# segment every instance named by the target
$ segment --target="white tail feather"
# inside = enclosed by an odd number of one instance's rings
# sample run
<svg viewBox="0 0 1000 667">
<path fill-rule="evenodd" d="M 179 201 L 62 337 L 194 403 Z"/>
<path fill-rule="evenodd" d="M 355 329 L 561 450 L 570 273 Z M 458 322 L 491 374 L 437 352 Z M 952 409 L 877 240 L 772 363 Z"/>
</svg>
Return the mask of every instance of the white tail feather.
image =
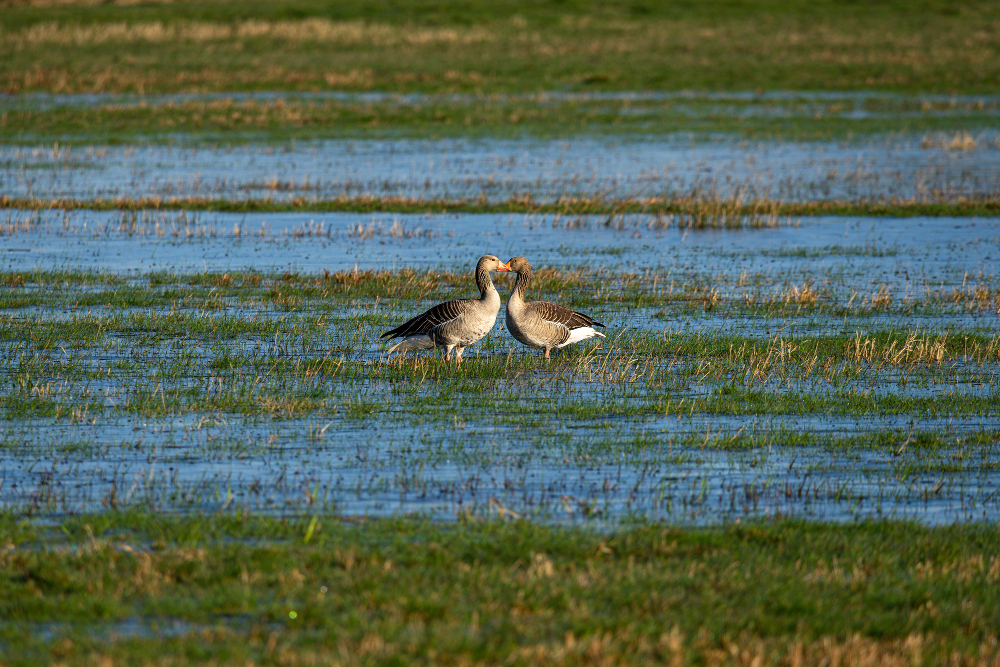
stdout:
<svg viewBox="0 0 1000 667">
<path fill-rule="evenodd" d="M 555 348 L 558 349 L 596 336 L 599 337 L 605 337 L 605 335 L 591 327 L 581 327 L 570 330 L 569 338 L 564 342 Z"/>
</svg>

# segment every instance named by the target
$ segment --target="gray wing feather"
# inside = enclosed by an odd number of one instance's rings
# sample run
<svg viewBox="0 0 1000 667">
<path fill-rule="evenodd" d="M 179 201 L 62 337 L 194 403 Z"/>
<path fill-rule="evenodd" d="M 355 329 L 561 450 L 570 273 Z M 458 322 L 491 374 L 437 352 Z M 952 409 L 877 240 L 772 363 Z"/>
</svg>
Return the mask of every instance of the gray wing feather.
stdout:
<svg viewBox="0 0 1000 667">
<path fill-rule="evenodd" d="M 606 327 L 601 323 L 597 322 L 589 315 L 550 302 L 536 301 L 526 305 L 534 314 L 549 322 L 562 325 L 571 330 L 583 327 Z"/>
<path fill-rule="evenodd" d="M 455 320 L 467 310 L 469 303 L 468 299 L 450 301 L 439 304 L 421 314 L 414 317 L 397 327 L 382 334 L 380 338 L 390 338 L 429 334 L 433 330 L 442 325 Z"/>
</svg>

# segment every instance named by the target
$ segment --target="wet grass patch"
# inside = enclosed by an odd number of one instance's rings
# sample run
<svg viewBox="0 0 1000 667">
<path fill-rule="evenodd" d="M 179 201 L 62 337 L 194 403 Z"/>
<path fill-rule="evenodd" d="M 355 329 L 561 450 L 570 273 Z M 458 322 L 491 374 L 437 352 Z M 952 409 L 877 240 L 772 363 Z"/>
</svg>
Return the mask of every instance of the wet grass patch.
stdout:
<svg viewBox="0 0 1000 667">
<path fill-rule="evenodd" d="M 0 459 L 17 463 L 17 482 L 0 488 L 5 505 L 39 513 L 139 506 L 189 511 L 211 507 L 307 507 L 350 512 L 353 503 L 381 514 L 398 501 L 406 507 L 451 516 L 464 506 L 478 516 L 492 511 L 494 500 L 513 512 L 548 518 L 566 513 L 602 520 L 631 515 L 689 520 L 760 515 L 765 507 L 810 515 L 909 516 L 941 507 L 967 518 L 992 513 L 1000 498 L 994 488 L 1000 342 L 990 323 L 929 299 L 922 307 L 936 312 L 934 325 L 910 325 L 910 312 L 847 306 L 834 291 L 822 297 L 826 307 L 854 312 L 814 327 L 801 302 L 721 297 L 715 285 L 689 277 L 661 287 L 661 273 L 540 267 L 532 290 L 538 297 L 586 307 L 609 324 L 609 338 L 564 350 L 550 362 L 517 346 L 499 329 L 471 350 L 460 367 L 428 354 L 389 358 L 377 336 L 409 313 L 469 289 L 468 272 L 442 268 L 305 273 L 280 271 L 110 273 L 61 271 L 2 272 L 9 307 L 0 317 Z M 656 319 L 664 310 L 702 322 L 693 328 Z"/>
<path fill-rule="evenodd" d="M 572 228 L 604 226 L 614 228 L 629 224 L 648 229 L 765 229 L 796 224 L 796 218 L 809 216 L 916 217 L 1000 216 L 1000 202 L 990 197 L 942 197 L 940 201 L 892 198 L 875 201 L 823 201 L 794 202 L 758 197 L 732 197 L 710 194 L 631 198 L 606 198 L 555 197 L 551 202 L 522 196 L 503 200 L 449 198 L 431 199 L 368 195 L 314 199 L 302 197 L 248 199 L 177 198 L 163 197 L 96 199 L 0 197 L 0 209 L 32 211 L 196 211 L 224 213 L 358 212 L 363 213 L 443 214 L 448 213 L 512 213 L 559 216 L 557 221 Z M 18 219 L 7 222 L 6 234 L 40 228 L 41 218 L 36 222 Z M 192 235 L 226 235 L 227 229 L 206 230 Z M 158 235 L 179 235 L 167 229 L 157 234 L 155 229 L 143 232 Z M 253 237 L 258 231 L 241 229 L 239 235 Z M 369 234 L 364 226 L 353 236 Z M 623 219 L 638 215 L 639 221 Z M 858 254 L 846 249 L 844 254 Z"/>
<path fill-rule="evenodd" d="M 530 664 L 593 660 L 710 662 L 732 656 L 820 664 L 833 658 L 991 661 L 996 659 L 996 526 L 983 524 L 928 528 L 904 522 L 865 522 L 849 525 L 777 521 L 688 529 L 641 523 L 607 532 L 497 519 L 444 525 L 417 519 L 368 520 L 355 525 L 326 514 L 286 519 L 228 514 L 180 517 L 144 512 L 112 512 L 31 524 L 9 514 L 0 518 L 4 588 L 0 640 L 12 665 L 57 659 L 68 664 L 89 664 L 98 659 L 212 661 L 224 664 L 277 660 L 291 664 L 312 661 L 339 651 L 355 660 L 425 659 L 432 662 L 468 660 Z"/>
<path fill-rule="evenodd" d="M 953 149 L 996 148 L 997 139 L 987 132 L 995 123 L 999 110 L 995 101 L 971 100 L 955 102 L 943 112 L 920 108 L 920 99 L 912 101 L 921 111 L 904 111 L 908 103 L 885 97 L 883 110 L 865 110 L 865 104 L 847 96 L 840 102 L 755 99 L 751 97 L 721 101 L 710 98 L 650 99 L 579 94 L 570 96 L 556 95 L 388 96 L 333 99 L 267 95 L 255 100 L 222 96 L 205 100 L 142 97 L 80 105 L 74 102 L 5 110 L 0 119 L 0 142 L 21 145 L 57 141 L 65 145 L 136 143 L 232 143 L 371 138 L 387 139 L 469 137 L 503 138 L 690 134 L 705 139 L 722 133 L 749 140 L 822 141 L 853 139 L 883 135 L 923 136 L 928 146 L 951 147 L 955 137 L 967 138 Z M 52 162 L 49 168 L 67 168 L 70 162 Z M 36 161 L 31 169 L 44 167 Z"/>
<path fill-rule="evenodd" d="M 446 420 L 457 410 L 484 408 L 500 423 L 518 423 L 525 401 L 538 411 L 572 419 L 639 418 L 672 414 L 785 415 L 807 413 L 848 415 L 995 416 L 997 366 L 1000 361 L 1000 341 L 996 334 L 957 330 L 924 333 L 917 329 L 814 335 L 779 331 L 767 336 L 624 329 L 596 346 L 567 351 L 553 365 L 519 351 L 503 338 L 493 335 L 480 345 L 478 355 L 457 369 L 430 356 L 387 358 L 376 337 L 414 303 L 432 301 L 468 282 L 465 273 L 404 271 L 400 272 L 341 272 L 316 276 L 216 275 L 172 276 L 160 273 L 145 278 L 150 287 L 128 286 L 130 295 L 153 291 L 153 296 L 128 303 L 162 301 L 163 308 L 123 308 L 113 293 L 83 291 L 100 309 L 72 314 L 11 314 L 0 320 L 9 388 L 1 405 L 11 419 L 91 412 L 97 406 L 111 414 L 170 415 L 204 411 L 289 418 L 325 412 L 360 419 L 406 420 L 411 413 Z M 596 292 L 586 303 L 615 301 L 616 289 L 606 290 L 606 276 L 583 271 L 542 270 L 536 285 L 541 295 Z M 617 290 L 649 284 L 641 275 L 619 275 Z M 70 275 L 64 275 L 56 299 L 66 299 Z M 80 274 L 80 283 L 118 279 Z M 342 313 L 343 309 L 369 309 L 364 317 Z"/>
<path fill-rule="evenodd" d="M 390 320 L 377 314 L 379 309 L 450 298 L 469 289 L 468 270 L 433 268 L 389 270 L 258 271 L 113 273 L 109 272 L 0 270 L 0 312 L 36 307 L 69 309 L 78 318 L 102 308 L 130 318 L 128 331 L 137 332 L 153 325 L 140 321 L 144 311 L 155 311 L 158 317 L 175 317 L 179 313 L 212 314 L 213 321 L 198 326 L 216 326 L 221 334 L 238 331 L 262 333 L 269 324 L 248 321 L 244 328 L 240 316 L 274 312 L 324 314 L 328 321 L 345 308 L 355 323 L 381 325 Z M 846 317 L 990 315 L 1000 312 L 1000 286 L 993 275 L 962 276 L 961 282 L 925 281 L 920 293 L 908 289 L 903 295 L 888 281 L 853 287 L 854 277 L 789 273 L 777 278 L 760 271 L 731 274 L 714 270 L 688 270 L 681 276 L 658 269 L 631 270 L 549 266 L 535 271 L 531 288 L 541 297 L 578 308 L 623 307 L 642 309 L 642 320 L 670 320 L 693 314 L 746 318 L 762 322 L 775 318 L 827 318 Z M 760 256 L 802 258 L 802 250 L 765 251 Z M 497 284 L 506 288 L 506 278 L 497 277 Z M 155 330 L 169 329 L 165 319 Z M 860 256 L 871 256 L 867 251 L 857 250 Z M 89 326 L 81 319 L 82 332 Z"/>
</svg>

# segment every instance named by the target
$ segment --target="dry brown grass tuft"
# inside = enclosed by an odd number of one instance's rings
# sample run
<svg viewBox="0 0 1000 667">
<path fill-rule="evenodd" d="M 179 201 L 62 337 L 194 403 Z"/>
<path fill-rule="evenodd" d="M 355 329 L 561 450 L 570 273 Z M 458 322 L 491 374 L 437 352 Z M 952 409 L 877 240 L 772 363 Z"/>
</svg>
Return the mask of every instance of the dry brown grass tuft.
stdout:
<svg viewBox="0 0 1000 667">
<path fill-rule="evenodd" d="M 650 229 L 657 230 L 675 226 L 687 229 L 738 228 L 774 228 L 785 225 L 794 225 L 798 222 L 782 213 L 783 205 L 781 201 L 767 197 L 766 193 L 760 193 L 751 181 L 721 188 L 715 180 L 694 183 L 689 193 L 682 196 L 637 198 L 635 202 L 642 202 L 644 210 L 653 210 L 666 204 L 677 211 L 668 215 L 657 214 L 645 224 Z"/>
<path fill-rule="evenodd" d="M 1000 289 L 980 283 L 975 285 L 966 285 L 961 288 L 955 288 L 944 298 L 939 300 L 948 301 L 964 307 L 969 312 L 992 312 L 1000 315 Z"/>
<path fill-rule="evenodd" d="M 909 333 L 905 341 L 894 340 L 887 343 L 858 333 L 847 346 L 846 357 L 857 363 L 881 364 L 886 363 L 895 365 L 904 363 L 909 364 L 915 363 L 940 364 L 948 358 L 947 347 L 949 336 L 945 334 L 935 337 L 920 335 L 916 330 Z"/>
<path fill-rule="evenodd" d="M 876 293 L 867 298 L 867 305 L 873 309 L 886 309 L 892 304 L 892 298 L 891 289 L 887 286 L 880 286 Z"/>
<path fill-rule="evenodd" d="M 968 151 L 976 149 L 980 142 L 968 132 L 964 131 L 960 131 L 951 136 L 938 134 L 930 135 L 925 135 L 921 140 L 920 147 L 926 149 L 938 149 L 956 151 Z"/>
<path fill-rule="evenodd" d="M 66 25 L 54 22 L 36 24 L 19 31 L 0 32 L 0 40 L 5 40 L 8 48 L 21 49 L 43 45 L 84 47 L 114 43 L 143 43 L 160 44 L 182 42 L 202 43 L 234 40 L 267 39 L 289 42 L 317 42 L 348 46 L 360 46 L 381 48 L 405 45 L 421 47 L 445 45 L 469 46 L 496 40 L 495 33 L 479 27 L 446 27 L 394 26 L 360 21 L 333 21 L 318 17 L 296 21 L 272 21 L 246 20 L 230 24 L 216 22 L 180 21 L 172 23 L 154 22 L 116 22 L 87 25 Z"/>
<path fill-rule="evenodd" d="M 790 285 L 786 291 L 781 296 L 781 300 L 786 304 L 793 304 L 804 305 L 815 304 L 819 299 L 819 294 L 813 287 L 811 282 L 807 281 L 800 286 Z"/>
<path fill-rule="evenodd" d="M 302 399 L 293 399 L 277 396 L 261 396 L 258 400 L 261 410 L 265 413 L 275 418 L 288 418 L 300 415 L 310 410 L 315 409 L 316 405 L 313 402 Z"/>
</svg>

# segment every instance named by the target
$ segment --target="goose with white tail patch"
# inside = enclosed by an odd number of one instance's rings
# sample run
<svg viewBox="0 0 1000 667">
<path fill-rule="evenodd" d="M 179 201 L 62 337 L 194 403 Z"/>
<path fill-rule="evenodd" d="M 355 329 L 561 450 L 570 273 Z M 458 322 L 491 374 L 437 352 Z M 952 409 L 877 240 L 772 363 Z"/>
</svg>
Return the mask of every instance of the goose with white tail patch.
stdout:
<svg viewBox="0 0 1000 667">
<path fill-rule="evenodd" d="M 453 300 L 439 304 L 393 329 L 382 334 L 382 338 L 403 338 L 387 352 L 416 350 L 445 349 L 445 361 L 449 361 L 454 350 L 457 363 L 461 363 L 464 348 L 486 336 L 494 326 L 501 302 L 490 275 L 490 271 L 511 271 L 509 267 L 493 255 L 484 255 L 478 261 L 475 275 L 481 298 Z"/>
<path fill-rule="evenodd" d="M 590 316 L 554 303 L 541 301 L 525 302 L 525 293 L 530 283 L 532 272 L 529 261 L 523 257 L 513 257 L 507 263 L 508 269 L 517 273 L 515 285 L 506 307 L 506 327 L 514 338 L 525 345 L 543 350 L 545 359 L 550 359 L 550 352 L 593 337 L 605 337 L 595 327 L 605 328 L 604 324 L 597 322 Z"/>
</svg>

